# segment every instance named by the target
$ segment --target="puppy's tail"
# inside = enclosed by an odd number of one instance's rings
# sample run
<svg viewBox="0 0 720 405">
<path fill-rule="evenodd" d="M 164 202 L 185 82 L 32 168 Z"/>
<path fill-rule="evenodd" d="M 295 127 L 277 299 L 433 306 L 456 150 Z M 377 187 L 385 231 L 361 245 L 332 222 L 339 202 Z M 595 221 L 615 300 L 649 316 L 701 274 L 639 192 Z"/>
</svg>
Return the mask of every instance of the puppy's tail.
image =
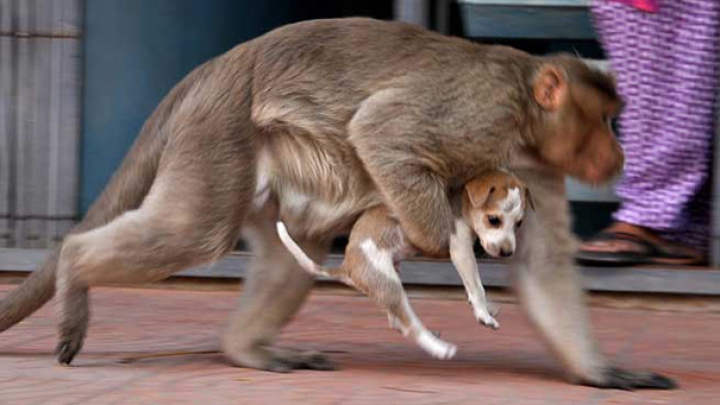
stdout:
<svg viewBox="0 0 720 405">
<path fill-rule="evenodd" d="M 302 268 L 311 274 L 317 276 L 322 276 L 330 278 L 334 278 L 326 268 L 313 261 L 291 237 L 288 232 L 286 227 L 283 222 L 279 221 L 276 224 L 277 231 L 280 239 L 290 253 L 291 253 Z"/>
</svg>

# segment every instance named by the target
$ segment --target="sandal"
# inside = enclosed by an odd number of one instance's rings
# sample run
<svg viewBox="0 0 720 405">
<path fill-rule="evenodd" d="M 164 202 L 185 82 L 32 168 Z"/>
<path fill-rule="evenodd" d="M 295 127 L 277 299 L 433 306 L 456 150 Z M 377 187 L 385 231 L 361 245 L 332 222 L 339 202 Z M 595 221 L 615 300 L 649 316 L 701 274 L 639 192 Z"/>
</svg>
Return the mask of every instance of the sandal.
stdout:
<svg viewBox="0 0 720 405">
<path fill-rule="evenodd" d="M 621 241 L 636 246 L 632 250 L 598 251 L 580 250 L 576 255 L 576 261 L 583 265 L 608 266 L 631 266 L 656 264 L 685 266 L 694 265 L 700 265 L 705 262 L 686 248 L 680 246 L 655 244 L 640 236 L 630 233 L 615 231 L 604 231 L 586 242 L 606 242 Z"/>
</svg>

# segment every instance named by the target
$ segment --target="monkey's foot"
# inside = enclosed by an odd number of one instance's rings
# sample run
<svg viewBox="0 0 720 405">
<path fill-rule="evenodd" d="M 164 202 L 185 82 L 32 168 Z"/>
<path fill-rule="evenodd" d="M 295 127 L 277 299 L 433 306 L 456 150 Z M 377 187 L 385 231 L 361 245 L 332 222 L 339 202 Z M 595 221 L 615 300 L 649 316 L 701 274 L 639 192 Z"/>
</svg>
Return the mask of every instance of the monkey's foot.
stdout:
<svg viewBox="0 0 720 405">
<path fill-rule="evenodd" d="M 58 363 L 62 365 L 69 365 L 82 348 L 87 332 L 89 320 L 89 311 L 87 305 L 87 292 L 83 292 L 78 299 L 70 301 L 67 310 L 63 311 L 63 318 L 59 325 L 59 340 L 55 352 Z M 67 316 L 68 313 L 73 315 Z"/>
<path fill-rule="evenodd" d="M 58 363 L 66 366 L 70 364 L 74 358 L 79 352 L 83 345 L 85 332 L 81 330 L 70 334 L 66 334 L 60 339 L 55 352 Z"/>
<path fill-rule="evenodd" d="M 611 367 L 606 370 L 602 373 L 601 381 L 587 381 L 583 383 L 586 385 L 601 388 L 619 389 L 624 390 L 647 389 L 674 389 L 678 387 L 677 383 L 673 380 L 660 374 L 649 372 L 641 372 L 624 370 L 619 368 Z"/>
<path fill-rule="evenodd" d="M 293 369 L 304 369 L 324 371 L 332 371 L 337 369 L 336 364 L 327 358 L 328 357 L 319 351 L 305 350 L 284 347 L 282 348 L 273 348 L 272 351 L 276 360 L 278 359 L 291 365 Z"/>
<path fill-rule="evenodd" d="M 315 351 L 304 351 L 295 349 L 283 348 L 257 348 L 253 349 L 247 349 L 240 353 L 236 354 L 227 354 L 234 365 L 241 367 L 247 367 L 271 372 L 286 373 L 299 369 L 304 369 L 324 371 L 329 371 L 337 369 L 336 365 L 323 354 Z"/>
<path fill-rule="evenodd" d="M 307 354 L 302 356 L 280 357 L 280 356 L 272 358 L 264 369 L 266 371 L 282 373 L 287 373 L 298 369 L 302 369 L 324 371 L 332 371 L 337 369 L 336 365 L 324 355 L 319 353 Z"/>
</svg>

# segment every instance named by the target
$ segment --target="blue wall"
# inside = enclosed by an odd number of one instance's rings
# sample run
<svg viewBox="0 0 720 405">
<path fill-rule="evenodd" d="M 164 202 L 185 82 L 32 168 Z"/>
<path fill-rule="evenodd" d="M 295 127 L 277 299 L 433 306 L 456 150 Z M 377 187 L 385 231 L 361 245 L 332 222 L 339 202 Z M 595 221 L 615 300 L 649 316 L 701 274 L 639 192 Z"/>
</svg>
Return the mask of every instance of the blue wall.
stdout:
<svg viewBox="0 0 720 405">
<path fill-rule="evenodd" d="M 135 138 L 143 123 L 166 93 L 191 69 L 204 61 L 229 49 L 235 45 L 283 24 L 304 19 L 357 14 L 370 15 L 382 18 L 389 15 L 391 1 L 313 0 L 309 1 L 269 0 L 87 0 L 85 7 L 85 17 L 83 119 L 80 210 L 82 215 L 101 191 Z"/>
</svg>

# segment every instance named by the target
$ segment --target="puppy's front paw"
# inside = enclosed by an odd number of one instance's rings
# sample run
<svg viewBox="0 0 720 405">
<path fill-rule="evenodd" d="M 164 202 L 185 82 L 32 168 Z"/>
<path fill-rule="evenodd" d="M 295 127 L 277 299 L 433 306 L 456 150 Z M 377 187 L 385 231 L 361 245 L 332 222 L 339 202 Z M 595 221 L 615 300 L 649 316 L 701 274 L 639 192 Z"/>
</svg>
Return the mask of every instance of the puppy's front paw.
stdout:
<svg viewBox="0 0 720 405">
<path fill-rule="evenodd" d="M 478 322 L 485 326 L 495 330 L 499 329 L 500 325 L 498 321 L 489 313 L 487 309 L 483 309 L 476 313 L 476 318 Z"/>
<path fill-rule="evenodd" d="M 481 324 L 495 330 L 499 329 L 499 322 L 494 318 L 500 313 L 499 307 L 495 305 L 492 301 L 482 298 L 471 299 L 469 301 L 476 319 Z"/>
</svg>

